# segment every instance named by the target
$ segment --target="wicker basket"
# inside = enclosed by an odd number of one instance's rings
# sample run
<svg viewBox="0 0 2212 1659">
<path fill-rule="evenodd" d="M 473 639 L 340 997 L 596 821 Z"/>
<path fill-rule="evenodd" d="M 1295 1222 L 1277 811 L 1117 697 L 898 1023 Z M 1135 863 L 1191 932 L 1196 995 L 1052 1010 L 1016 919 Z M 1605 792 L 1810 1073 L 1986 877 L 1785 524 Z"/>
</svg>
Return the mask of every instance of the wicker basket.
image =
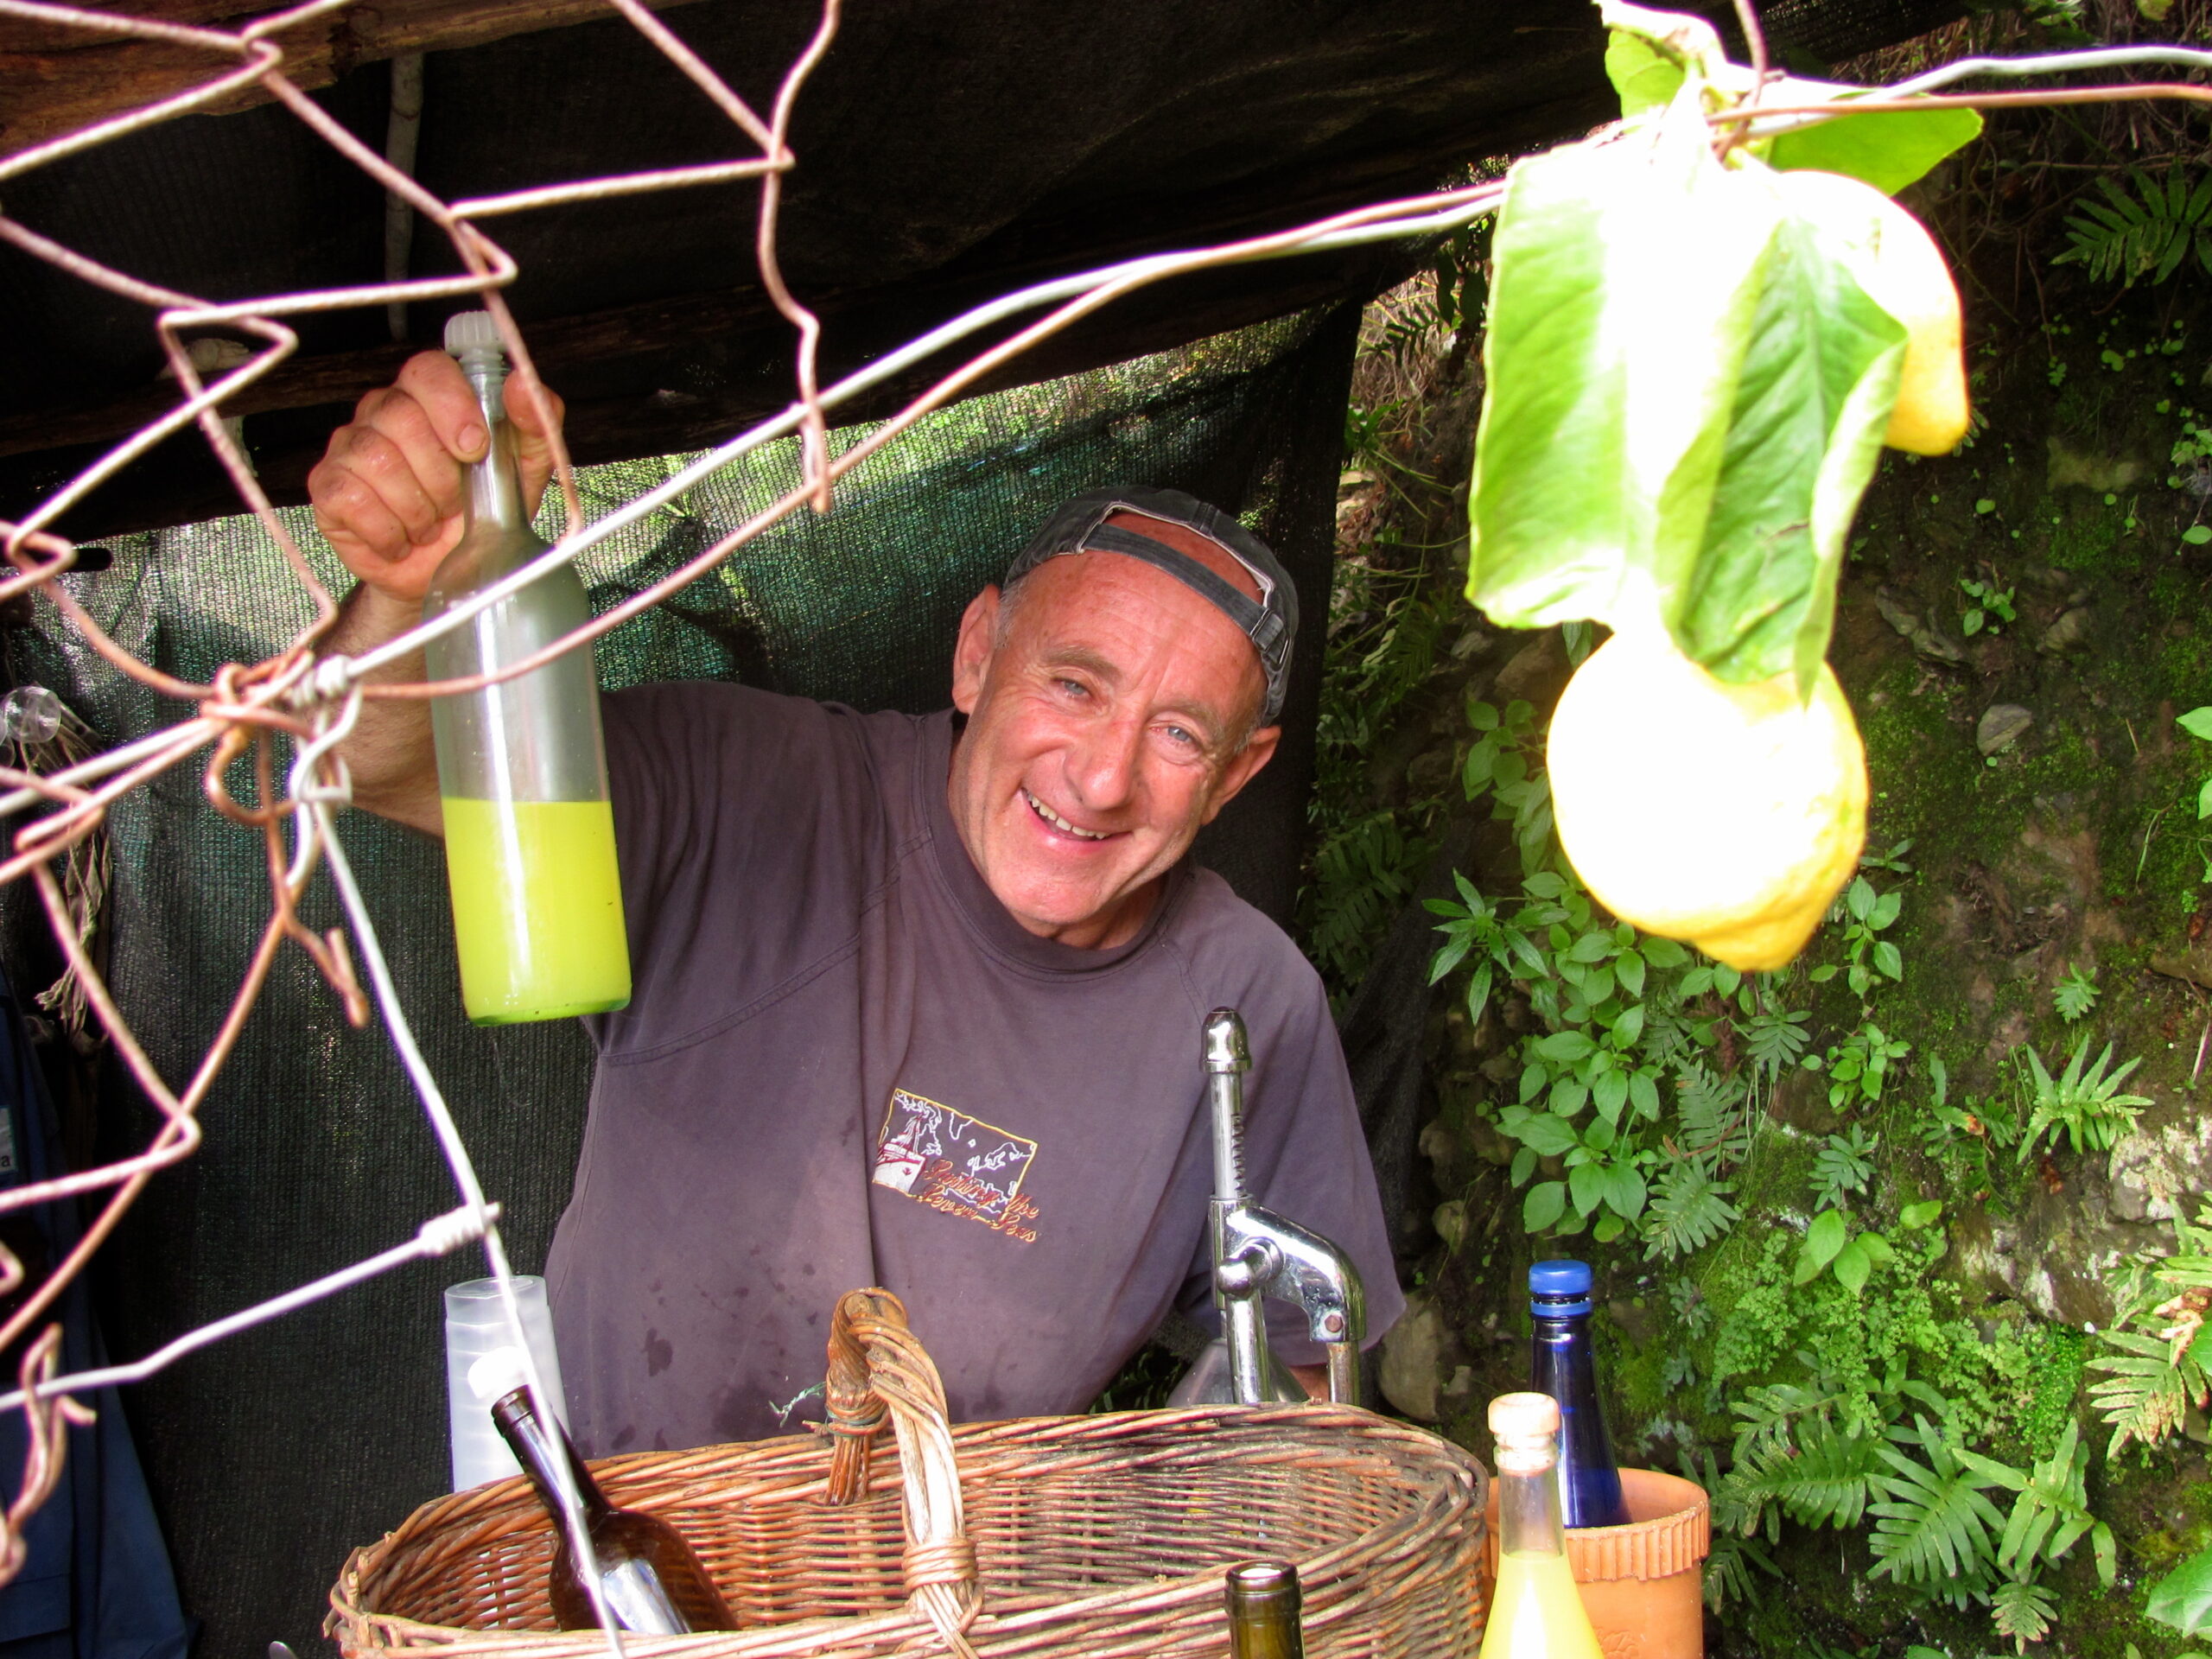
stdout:
<svg viewBox="0 0 2212 1659">
<path fill-rule="evenodd" d="M 1098 1658 L 1223 1652 L 1222 1570 L 1253 1556 L 1294 1560 L 1302 1576 L 1308 1653 L 1384 1659 L 1469 1659 L 1482 1639 L 1484 1477 L 1478 1463 L 1439 1438 L 1348 1407 L 1210 1407 L 947 1427 L 937 1376 L 887 1292 L 856 1292 L 840 1302 L 832 1343 L 829 1434 L 603 1459 L 593 1466 L 615 1503 L 666 1516 L 690 1541 L 745 1628 L 734 1633 L 623 1639 L 629 1654 L 722 1659 L 874 1659 L 896 1651 Z M 379 1543 L 354 1552 L 333 1593 L 328 1630 L 349 1659 L 396 1654 L 580 1659 L 607 1650 L 597 1632 L 553 1630 L 544 1586 L 554 1539 L 536 1499 L 518 1476 L 428 1503 Z M 887 1407 L 898 1447 L 874 1445 Z"/>
</svg>

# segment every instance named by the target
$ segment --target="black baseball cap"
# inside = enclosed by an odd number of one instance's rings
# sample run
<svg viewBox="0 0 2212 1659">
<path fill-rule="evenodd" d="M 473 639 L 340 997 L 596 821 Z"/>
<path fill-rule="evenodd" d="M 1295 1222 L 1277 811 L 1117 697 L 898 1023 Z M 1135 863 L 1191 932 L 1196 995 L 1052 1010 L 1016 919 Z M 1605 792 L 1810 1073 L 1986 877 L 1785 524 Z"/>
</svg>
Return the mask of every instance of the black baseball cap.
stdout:
<svg viewBox="0 0 2212 1659">
<path fill-rule="evenodd" d="M 1228 514 L 1180 491 L 1118 484 L 1079 494 L 1058 509 L 1010 563 L 1001 586 L 1009 587 L 1051 557 L 1090 550 L 1111 551 L 1140 559 L 1182 582 L 1220 608 L 1252 640 L 1267 682 L 1260 723 L 1273 724 L 1281 715 L 1298 623 L 1298 602 L 1294 584 L 1273 551 Z M 1121 512 L 1186 527 L 1216 544 L 1252 575 L 1262 595 L 1256 601 L 1202 563 L 1179 550 L 1132 528 L 1105 523 Z"/>
</svg>

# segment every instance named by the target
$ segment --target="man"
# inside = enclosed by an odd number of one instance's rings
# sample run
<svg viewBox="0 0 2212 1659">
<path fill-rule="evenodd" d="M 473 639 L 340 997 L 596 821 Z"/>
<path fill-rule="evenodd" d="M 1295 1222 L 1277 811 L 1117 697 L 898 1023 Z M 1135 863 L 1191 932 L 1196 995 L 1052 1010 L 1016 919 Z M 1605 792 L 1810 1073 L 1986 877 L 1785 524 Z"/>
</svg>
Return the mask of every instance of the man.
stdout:
<svg viewBox="0 0 2212 1659">
<path fill-rule="evenodd" d="M 1071 502 L 963 616 L 945 715 L 868 714 L 715 683 L 645 687 L 603 700 L 635 994 L 626 1010 L 587 1020 L 600 1052 L 583 1152 L 547 1269 L 576 1438 L 593 1454 L 758 1437 L 810 1418 L 834 1297 L 871 1282 L 897 1290 L 943 1370 L 954 1415 L 970 1420 L 1083 1409 L 1172 1307 L 1205 1318 L 1211 1302 L 1204 1226 L 1211 1170 L 1198 1033 L 1211 1007 L 1237 1006 L 1251 1033 L 1247 1177 L 1262 1200 L 1342 1243 L 1364 1274 L 1373 1339 L 1402 1307 L 1344 1067 L 1319 979 L 1283 934 L 1185 857 L 1194 836 L 1271 758 L 1296 618 L 1294 593 L 1271 552 L 1224 515 L 1173 492 L 1116 489 Z M 432 572 L 462 533 L 463 464 L 485 452 L 481 413 L 450 359 L 425 353 L 360 406 L 309 478 L 319 524 L 359 579 L 334 645 L 357 652 L 413 624 Z M 435 835 L 441 824 L 426 712 L 414 702 L 372 704 L 348 754 L 358 804 Z M 512 386 L 508 402 L 529 500 L 550 471 L 542 432 Z M 1313 1388 L 1319 1351 L 1281 1338 L 1277 1348 Z"/>
</svg>

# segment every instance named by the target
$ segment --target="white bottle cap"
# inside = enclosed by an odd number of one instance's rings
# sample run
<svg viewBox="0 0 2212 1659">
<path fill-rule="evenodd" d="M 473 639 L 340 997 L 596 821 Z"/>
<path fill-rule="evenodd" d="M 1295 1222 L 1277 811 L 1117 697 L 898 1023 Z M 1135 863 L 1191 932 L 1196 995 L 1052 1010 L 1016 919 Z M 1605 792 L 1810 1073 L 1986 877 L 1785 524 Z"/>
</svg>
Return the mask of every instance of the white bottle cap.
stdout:
<svg viewBox="0 0 2212 1659">
<path fill-rule="evenodd" d="M 459 358 L 464 352 L 503 351 L 496 323 L 488 311 L 480 309 L 456 313 L 447 321 L 443 338 L 444 350 Z"/>
<path fill-rule="evenodd" d="M 1495 1439 L 1498 1472 L 1520 1475 L 1544 1474 L 1557 1463 L 1556 1437 L 1560 1425 L 1560 1408 L 1553 1396 L 1535 1392 L 1517 1392 L 1494 1397 L 1486 1414 Z"/>
<path fill-rule="evenodd" d="M 1493 1397 L 1487 1413 L 1489 1425 L 1496 1436 L 1518 1440 L 1539 1438 L 1557 1433 L 1560 1424 L 1558 1403 L 1551 1395 L 1535 1392 L 1517 1392 Z"/>
<path fill-rule="evenodd" d="M 478 1402 L 487 1406 L 526 1384 L 524 1357 L 520 1350 L 509 1345 L 494 1349 L 476 1360 L 468 1370 L 467 1382 Z"/>
</svg>

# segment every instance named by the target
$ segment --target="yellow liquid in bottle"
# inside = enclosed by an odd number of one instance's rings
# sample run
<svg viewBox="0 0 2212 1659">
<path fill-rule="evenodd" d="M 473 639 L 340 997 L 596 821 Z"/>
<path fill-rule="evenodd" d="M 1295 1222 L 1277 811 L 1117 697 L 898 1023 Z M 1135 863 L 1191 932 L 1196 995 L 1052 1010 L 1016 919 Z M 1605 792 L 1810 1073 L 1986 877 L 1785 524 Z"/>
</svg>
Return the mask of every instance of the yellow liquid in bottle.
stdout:
<svg viewBox="0 0 2212 1659">
<path fill-rule="evenodd" d="M 1601 1651 L 1565 1555 L 1548 1552 L 1503 1553 L 1481 1651 L 1481 1659 L 1601 1659 Z"/>
<path fill-rule="evenodd" d="M 631 981 L 610 804 L 605 801 L 499 802 L 448 796 L 442 802 L 448 868 L 465 1007 L 473 1021 L 488 1026 L 620 1009 L 630 1000 Z"/>
</svg>

